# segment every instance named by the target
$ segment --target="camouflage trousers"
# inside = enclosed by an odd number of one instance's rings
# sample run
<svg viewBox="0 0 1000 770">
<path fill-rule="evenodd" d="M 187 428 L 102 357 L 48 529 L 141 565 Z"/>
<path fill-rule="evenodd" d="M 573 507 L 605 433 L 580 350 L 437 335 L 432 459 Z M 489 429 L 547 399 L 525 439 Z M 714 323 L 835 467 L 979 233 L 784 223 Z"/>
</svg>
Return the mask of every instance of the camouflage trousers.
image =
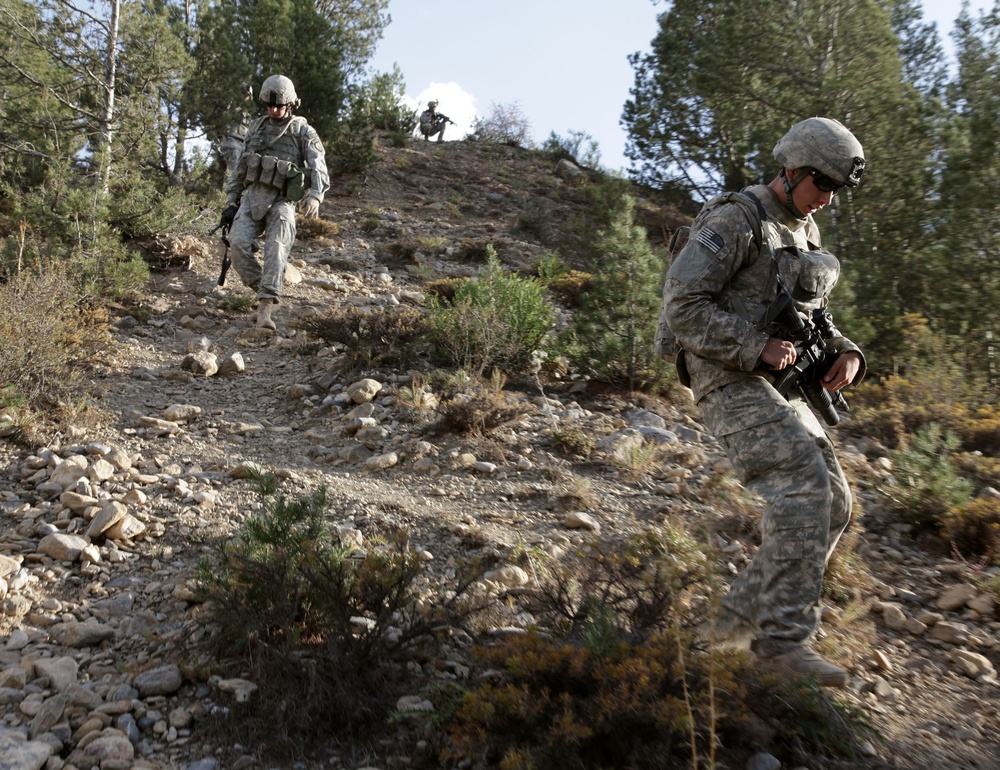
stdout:
<svg viewBox="0 0 1000 770">
<path fill-rule="evenodd" d="M 281 293 L 288 257 L 296 235 L 295 202 L 282 200 L 272 204 L 262 220 L 253 220 L 249 206 L 245 203 L 240 206 L 230 231 L 230 252 L 232 263 L 244 284 L 256 292 L 259 299 L 278 299 Z M 265 234 L 263 249 L 263 267 L 253 252 L 253 241 L 263 233 Z"/>
<path fill-rule="evenodd" d="M 443 141 L 445 126 L 444 122 L 437 124 L 420 124 L 420 131 L 426 141 L 432 137 L 437 136 L 437 141 Z"/>
<path fill-rule="evenodd" d="M 826 565 L 851 516 L 852 495 L 830 439 L 802 397 L 785 400 L 764 378 L 752 377 L 709 392 L 699 404 L 706 425 L 720 441 L 743 484 L 764 498 L 766 507 L 761 523 L 761 546 L 749 566 L 739 574 L 722 602 L 725 622 L 741 622 L 757 629 L 751 649 L 760 656 L 778 655 L 810 640 L 819 625 L 821 586 Z"/>
</svg>

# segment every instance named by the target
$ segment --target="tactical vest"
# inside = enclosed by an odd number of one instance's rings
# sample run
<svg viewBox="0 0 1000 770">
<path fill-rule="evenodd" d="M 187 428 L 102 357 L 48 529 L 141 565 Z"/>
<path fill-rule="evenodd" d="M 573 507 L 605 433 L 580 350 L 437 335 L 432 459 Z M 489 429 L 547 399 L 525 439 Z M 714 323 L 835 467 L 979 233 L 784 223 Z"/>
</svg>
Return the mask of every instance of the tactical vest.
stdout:
<svg viewBox="0 0 1000 770">
<path fill-rule="evenodd" d="M 308 185 L 302 167 L 305 156 L 303 137 L 308 125 L 306 119 L 295 115 L 285 125 L 273 125 L 268 116 L 262 116 L 251 125 L 243 153 L 239 161 L 238 174 L 245 188 L 256 183 L 273 188 L 283 193 L 288 200 L 296 201 L 301 199 Z"/>
<path fill-rule="evenodd" d="M 739 204 L 753 228 L 753 241 L 740 268 L 726 284 L 716 299 L 720 307 L 739 316 L 767 336 L 788 339 L 788 330 L 779 317 L 788 300 L 776 301 L 781 294 L 788 294 L 797 309 L 809 316 L 814 309 L 825 307 L 839 276 L 839 262 L 835 256 L 809 241 L 806 250 L 783 243 L 782 228 L 768 220 L 762 204 L 751 192 L 722 194 L 706 203 L 692 227 L 679 229 L 671 240 L 670 254 L 675 257 L 687 242 L 692 231 L 696 231 L 708 213 L 724 203 Z M 656 342 L 656 351 L 676 364 L 681 384 L 690 385 L 684 354 L 666 320 L 666 284 Z"/>
</svg>

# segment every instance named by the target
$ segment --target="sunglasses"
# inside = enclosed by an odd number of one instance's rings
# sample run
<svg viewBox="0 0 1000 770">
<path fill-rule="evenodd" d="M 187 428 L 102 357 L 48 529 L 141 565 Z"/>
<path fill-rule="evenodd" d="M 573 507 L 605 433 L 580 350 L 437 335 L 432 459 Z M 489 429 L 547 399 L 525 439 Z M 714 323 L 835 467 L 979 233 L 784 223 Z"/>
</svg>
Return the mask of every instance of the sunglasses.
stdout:
<svg viewBox="0 0 1000 770">
<path fill-rule="evenodd" d="M 815 187 L 822 192 L 828 192 L 836 194 L 841 189 L 846 186 L 821 173 L 814 168 L 808 173 L 812 176 Z"/>
</svg>

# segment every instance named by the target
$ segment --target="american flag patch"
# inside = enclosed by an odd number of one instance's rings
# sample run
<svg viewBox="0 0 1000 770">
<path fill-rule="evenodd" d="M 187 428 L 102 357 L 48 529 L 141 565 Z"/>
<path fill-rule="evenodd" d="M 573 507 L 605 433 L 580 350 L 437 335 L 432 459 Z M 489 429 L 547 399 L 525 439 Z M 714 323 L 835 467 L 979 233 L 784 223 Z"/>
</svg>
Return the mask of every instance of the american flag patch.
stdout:
<svg viewBox="0 0 1000 770">
<path fill-rule="evenodd" d="M 704 246 L 714 254 L 718 255 L 725 245 L 724 239 L 709 227 L 702 227 L 695 237 L 694 240 Z"/>
</svg>

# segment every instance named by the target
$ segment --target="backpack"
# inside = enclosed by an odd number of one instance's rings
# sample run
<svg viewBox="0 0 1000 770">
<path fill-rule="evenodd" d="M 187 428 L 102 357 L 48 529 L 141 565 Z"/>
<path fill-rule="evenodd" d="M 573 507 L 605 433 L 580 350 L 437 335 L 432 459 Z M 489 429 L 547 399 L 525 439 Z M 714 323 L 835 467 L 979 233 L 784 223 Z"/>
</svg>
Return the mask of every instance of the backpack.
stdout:
<svg viewBox="0 0 1000 770">
<path fill-rule="evenodd" d="M 708 212 L 726 203 L 737 203 L 744 211 L 753 229 L 753 237 L 759 251 L 765 245 L 762 224 L 768 218 L 763 205 L 753 193 L 745 190 L 740 192 L 729 192 L 721 194 L 704 204 L 695 221 L 696 223 Z M 678 363 L 678 355 L 681 351 L 676 339 L 666 320 L 666 279 L 664 285 L 664 292 L 654 349 L 657 354 L 674 364 Z M 689 241 L 693 226 L 681 226 L 674 232 L 668 245 L 668 262 L 677 256 Z"/>
</svg>

